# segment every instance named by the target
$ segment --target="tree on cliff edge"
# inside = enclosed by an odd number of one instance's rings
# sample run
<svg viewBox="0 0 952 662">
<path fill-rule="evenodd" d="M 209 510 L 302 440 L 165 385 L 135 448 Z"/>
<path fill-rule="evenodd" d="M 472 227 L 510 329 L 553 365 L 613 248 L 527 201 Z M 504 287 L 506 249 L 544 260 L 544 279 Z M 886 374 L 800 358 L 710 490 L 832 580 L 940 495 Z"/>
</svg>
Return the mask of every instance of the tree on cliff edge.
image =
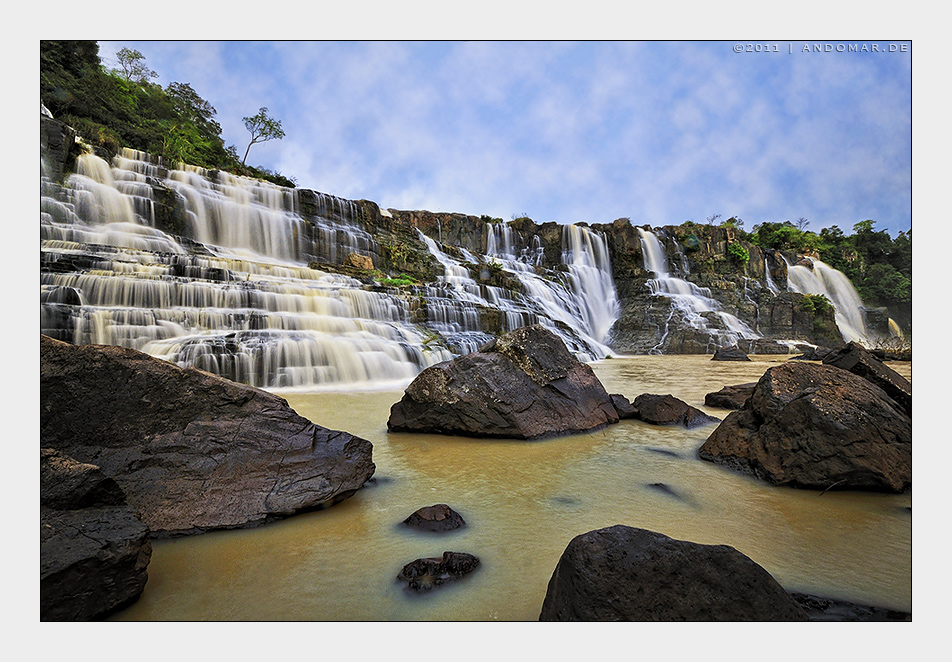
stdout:
<svg viewBox="0 0 952 662">
<path fill-rule="evenodd" d="M 269 116 L 267 107 L 261 107 L 256 115 L 249 117 L 244 117 L 243 120 L 247 130 L 251 133 L 251 139 L 241 163 L 244 167 L 251 146 L 256 143 L 282 138 L 286 135 L 281 126 L 281 122 Z"/>
</svg>

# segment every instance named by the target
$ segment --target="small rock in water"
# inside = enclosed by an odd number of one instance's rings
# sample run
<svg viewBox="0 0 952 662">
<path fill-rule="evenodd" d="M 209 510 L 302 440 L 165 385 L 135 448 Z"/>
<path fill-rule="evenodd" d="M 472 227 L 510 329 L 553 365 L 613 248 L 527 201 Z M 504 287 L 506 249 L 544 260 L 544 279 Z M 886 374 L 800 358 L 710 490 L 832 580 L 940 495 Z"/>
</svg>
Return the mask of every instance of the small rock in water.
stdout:
<svg viewBox="0 0 952 662">
<path fill-rule="evenodd" d="M 756 386 L 756 382 L 737 385 L 731 385 L 725 386 L 719 391 L 706 394 L 705 401 L 706 406 L 737 410 L 742 409 L 744 405 Z"/>
<path fill-rule="evenodd" d="M 465 522 L 461 516 L 446 504 L 436 504 L 436 505 L 420 508 L 403 521 L 408 526 L 417 530 L 435 532 L 444 532 L 457 529 L 464 526 Z"/>
<path fill-rule="evenodd" d="M 480 564 L 478 557 L 467 553 L 445 551 L 441 557 L 423 558 L 417 559 L 405 565 L 396 579 L 407 582 L 407 588 L 417 592 L 423 592 L 428 591 L 444 583 L 461 577 L 475 570 Z"/>
<path fill-rule="evenodd" d="M 619 419 L 637 418 L 638 414 L 638 411 L 626 397 L 620 394 L 610 394 L 611 401 L 618 415 Z"/>
<path fill-rule="evenodd" d="M 720 419 L 710 416 L 679 399 L 669 394 L 664 395 L 649 394 L 645 393 L 636 397 L 632 404 L 637 409 L 639 420 L 656 425 L 680 425 L 688 429 L 720 421 Z"/>
<path fill-rule="evenodd" d="M 735 345 L 735 346 L 724 348 L 718 348 L 714 353 L 712 360 L 717 361 L 751 361 L 745 352 Z"/>
</svg>

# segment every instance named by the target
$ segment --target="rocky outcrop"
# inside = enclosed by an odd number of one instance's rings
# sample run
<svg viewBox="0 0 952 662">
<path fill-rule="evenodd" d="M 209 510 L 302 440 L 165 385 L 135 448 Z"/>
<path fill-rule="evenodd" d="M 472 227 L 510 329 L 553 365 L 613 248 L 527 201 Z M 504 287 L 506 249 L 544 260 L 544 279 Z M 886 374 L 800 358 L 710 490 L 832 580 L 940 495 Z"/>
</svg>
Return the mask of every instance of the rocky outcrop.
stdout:
<svg viewBox="0 0 952 662">
<path fill-rule="evenodd" d="M 347 433 L 322 428 L 295 413 L 284 399 L 256 388 L 241 385 L 196 369 L 184 369 L 134 350 L 109 346 L 74 346 L 41 336 L 41 443 L 85 463 L 95 464 L 119 485 L 154 534 L 193 533 L 211 529 L 253 526 L 304 510 L 331 505 L 355 493 L 374 473 L 371 443 Z"/>
<path fill-rule="evenodd" d="M 742 553 L 727 545 L 704 545 L 675 539 L 647 530 L 618 525 L 582 534 L 573 539 L 563 553 L 549 582 L 540 615 L 541 621 L 806 621 L 806 613 L 768 572 Z"/>
<path fill-rule="evenodd" d="M 522 328 L 500 336 L 477 352 L 429 367 L 418 375 L 406 390 L 402 399 L 391 408 L 388 429 L 395 432 L 407 431 L 468 436 L 537 439 L 592 430 L 619 421 L 610 397 L 591 369 L 571 355 L 561 340 L 543 327 L 536 325 Z"/>
<path fill-rule="evenodd" d="M 880 387 L 895 401 L 899 404 L 908 415 L 912 416 L 912 386 L 910 382 L 876 358 L 873 354 L 857 343 L 852 342 L 840 350 L 827 354 L 822 360 L 824 364 L 841 368 L 866 379 Z"/>
<path fill-rule="evenodd" d="M 705 405 L 713 407 L 736 410 L 742 409 L 747 400 L 753 392 L 757 382 L 744 384 L 724 386 L 720 391 L 706 394 L 705 399 Z"/>
<path fill-rule="evenodd" d="M 672 395 L 641 394 L 631 403 L 638 413 L 635 417 L 642 421 L 656 425 L 678 425 L 688 428 L 692 428 L 712 423 L 719 422 L 718 418 L 711 416 L 677 398 Z"/>
<path fill-rule="evenodd" d="M 461 515 L 445 504 L 436 504 L 436 505 L 420 508 L 404 520 L 404 525 L 417 530 L 431 532 L 445 532 L 457 529 L 466 525 Z"/>
<path fill-rule="evenodd" d="M 735 345 L 730 347 L 718 348 L 713 355 L 712 360 L 717 361 L 750 361 L 750 359 L 745 352 Z"/>
<path fill-rule="evenodd" d="M 851 489 L 899 492 L 910 486 L 912 475 L 911 420 L 904 410 L 879 387 L 867 380 L 840 368 L 804 362 L 788 362 L 767 370 L 740 411 L 730 413 L 699 449 L 698 455 L 703 459 L 727 465 L 778 485 L 815 489 Z"/>
<path fill-rule="evenodd" d="M 136 600 L 144 589 L 152 550 L 148 530 L 115 482 L 103 474 L 97 466 L 79 462 L 52 449 L 41 449 L 40 462 L 40 618 L 45 621 L 84 621 L 97 619 Z"/>
<path fill-rule="evenodd" d="M 449 581 L 458 579 L 476 570 L 480 563 L 479 558 L 471 554 L 459 552 L 445 551 L 441 557 L 425 558 L 419 558 L 405 565 L 397 577 L 398 580 L 407 582 L 407 588 L 417 592 L 423 592 L 428 591 Z"/>
<path fill-rule="evenodd" d="M 80 150 L 76 142 L 76 132 L 69 126 L 53 118 L 41 105 L 40 130 L 41 163 L 42 173 L 48 177 L 51 181 L 61 183 L 74 166 L 75 159 Z"/>
</svg>

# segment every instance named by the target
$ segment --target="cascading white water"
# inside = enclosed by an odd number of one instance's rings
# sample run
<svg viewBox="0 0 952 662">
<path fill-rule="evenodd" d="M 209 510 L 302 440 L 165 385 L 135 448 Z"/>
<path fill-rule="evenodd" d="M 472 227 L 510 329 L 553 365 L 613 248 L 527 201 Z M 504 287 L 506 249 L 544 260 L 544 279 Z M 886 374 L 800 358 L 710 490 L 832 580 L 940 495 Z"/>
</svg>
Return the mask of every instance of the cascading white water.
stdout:
<svg viewBox="0 0 952 662">
<path fill-rule="evenodd" d="M 860 297 L 846 275 L 815 258 L 807 258 L 812 266 L 793 265 L 787 264 L 789 290 L 804 294 L 822 294 L 834 305 L 836 323 L 844 340 L 868 344 L 870 337 L 865 322 L 864 305 Z"/>
<path fill-rule="evenodd" d="M 647 283 L 652 295 L 663 296 L 670 299 L 674 310 L 680 312 L 684 322 L 692 328 L 709 334 L 718 347 L 734 346 L 741 339 L 755 340 L 762 337 L 737 317 L 721 310 L 719 303 L 711 297 L 709 291 L 690 282 L 673 276 L 669 272 L 663 245 L 654 233 L 638 227 L 644 259 L 645 269 L 651 271 L 655 277 Z M 659 341 L 650 353 L 660 352 L 668 333 L 667 326 Z M 712 318 L 717 319 L 723 328 L 711 327 Z"/>
<path fill-rule="evenodd" d="M 618 305 L 606 246 L 603 238 L 586 228 L 575 226 L 563 226 L 563 261 L 569 269 L 565 273 L 540 275 L 543 250 L 537 237 L 533 237 L 528 247 L 520 248 L 518 236 L 508 225 L 487 223 L 487 254 L 481 258 L 469 254 L 466 259 L 472 264 L 484 264 L 518 281 L 524 291 L 518 292 L 478 282 L 470 276 L 469 269 L 445 253 L 435 241 L 421 234 L 421 238 L 446 271 L 442 279 L 443 297 L 432 288 L 428 293 L 427 303 L 431 325 L 447 336 L 453 346 L 464 352 L 472 351 L 490 338 L 479 324 L 479 309 L 498 309 L 504 317 L 506 331 L 536 323 L 544 325 L 561 338 L 580 360 L 587 361 L 603 358 L 611 352 L 604 342 L 618 314 Z M 451 320 L 446 313 L 456 311 Z"/>
<path fill-rule="evenodd" d="M 321 225 L 309 239 L 304 219 L 294 212 L 293 191 L 253 180 L 221 174 L 213 181 L 206 172 L 166 170 L 143 154 L 126 150 L 112 168 L 98 157 L 86 155 L 57 198 L 44 194 L 41 209 L 41 329 L 78 344 L 92 343 L 128 346 L 182 365 L 199 367 L 244 383 L 266 387 L 375 384 L 409 380 L 422 368 L 453 356 L 444 348 L 427 344 L 427 334 L 412 323 L 405 299 L 364 289 L 358 280 L 306 267 L 302 260 L 308 256 L 332 263 L 338 250 L 361 246 L 373 250 L 369 234 L 344 222 L 354 214 L 341 205 L 338 218 Z M 190 254 L 175 238 L 154 227 L 152 191 L 145 178 L 155 178 L 178 193 L 185 206 L 193 235 L 209 241 L 202 248 L 208 255 Z M 52 185 L 45 183 L 44 193 L 52 193 Z"/>
<path fill-rule="evenodd" d="M 764 268 L 766 283 L 769 290 L 771 292 L 774 294 L 779 294 L 780 290 L 773 280 L 771 274 L 766 257 L 764 260 Z"/>
<path fill-rule="evenodd" d="M 601 343 L 606 342 L 611 328 L 618 317 L 620 306 L 615 289 L 607 247 L 603 238 L 586 228 L 575 225 L 566 225 L 563 230 L 563 247 L 562 260 L 569 268 L 569 282 L 572 291 L 579 302 L 579 306 L 588 335 Z"/>
</svg>

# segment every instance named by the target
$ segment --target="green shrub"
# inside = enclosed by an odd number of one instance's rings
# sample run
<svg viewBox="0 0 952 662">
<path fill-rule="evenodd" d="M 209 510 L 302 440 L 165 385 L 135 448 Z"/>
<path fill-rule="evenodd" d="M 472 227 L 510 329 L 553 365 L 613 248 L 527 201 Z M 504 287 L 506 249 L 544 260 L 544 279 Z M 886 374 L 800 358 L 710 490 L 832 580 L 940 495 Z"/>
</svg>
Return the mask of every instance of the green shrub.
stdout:
<svg viewBox="0 0 952 662">
<path fill-rule="evenodd" d="M 727 253 L 732 262 L 738 265 L 745 265 L 750 261 L 749 252 L 745 247 L 738 243 L 730 243 L 727 247 Z"/>
</svg>

